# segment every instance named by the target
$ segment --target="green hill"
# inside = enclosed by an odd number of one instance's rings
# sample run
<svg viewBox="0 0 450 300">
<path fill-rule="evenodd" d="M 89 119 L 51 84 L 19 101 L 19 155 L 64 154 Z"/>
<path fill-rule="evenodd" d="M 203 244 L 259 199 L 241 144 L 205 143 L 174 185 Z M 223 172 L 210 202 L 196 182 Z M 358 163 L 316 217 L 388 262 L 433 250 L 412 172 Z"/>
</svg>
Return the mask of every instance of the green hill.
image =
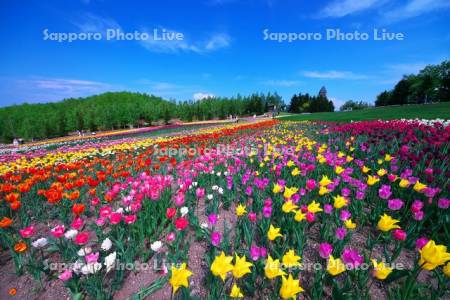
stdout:
<svg viewBox="0 0 450 300">
<path fill-rule="evenodd" d="M 434 119 L 439 118 L 446 119 L 450 119 L 450 102 L 441 102 L 443 103 L 429 104 L 421 104 L 397 106 L 393 106 L 377 107 L 354 111 L 346 112 L 332 112 L 303 114 L 292 114 L 278 117 L 281 120 L 292 120 L 297 121 L 306 120 L 329 121 L 338 121 L 347 122 L 352 121 L 371 120 L 382 119 L 386 120 L 391 119 L 403 119 L 401 118 L 410 119 L 418 118 L 425 119 Z"/>
</svg>

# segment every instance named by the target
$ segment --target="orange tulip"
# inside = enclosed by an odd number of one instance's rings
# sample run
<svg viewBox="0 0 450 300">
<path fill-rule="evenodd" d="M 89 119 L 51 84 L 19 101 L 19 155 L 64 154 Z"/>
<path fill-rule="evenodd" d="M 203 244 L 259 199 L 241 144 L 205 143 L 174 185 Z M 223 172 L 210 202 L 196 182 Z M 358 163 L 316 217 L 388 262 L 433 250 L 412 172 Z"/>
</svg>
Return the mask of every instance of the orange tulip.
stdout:
<svg viewBox="0 0 450 300">
<path fill-rule="evenodd" d="M 21 253 L 26 251 L 27 249 L 27 244 L 24 242 L 23 241 L 16 243 L 14 246 L 14 251 L 18 253 Z"/>
<path fill-rule="evenodd" d="M 12 219 L 11 219 L 7 217 L 3 217 L 0 221 L 0 228 L 5 228 L 9 227 L 12 223 L 13 222 Z"/>
<path fill-rule="evenodd" d="M 5 201 L 11 203 L 16 201 L 20 199 L 20 194 L 18 193 L 10 193 L 5 196 Z"/>
<path fill-rule="evenodd" d="M 84 204 L 76 203 L 72 206 L 72 212 L 76 215 L 78 216 L 79 215 L 83 213 L 85 209 L 85 205 Z"/>
<path fill-rule="evenodd" d="M 21 207 L 21 202 L 19 201 L 15 201 L 13 202 L 12 202 L 10 206 L 12 210 L 16 211 L 17 210 Z"/>
</svg>

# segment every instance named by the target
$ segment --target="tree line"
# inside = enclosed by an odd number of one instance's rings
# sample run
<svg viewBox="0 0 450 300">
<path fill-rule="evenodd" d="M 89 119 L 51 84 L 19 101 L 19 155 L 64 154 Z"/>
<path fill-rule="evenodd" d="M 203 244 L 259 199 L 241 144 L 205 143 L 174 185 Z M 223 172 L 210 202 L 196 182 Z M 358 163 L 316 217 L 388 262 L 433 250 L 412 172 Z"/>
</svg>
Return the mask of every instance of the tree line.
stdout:
<svg viewBox="0 0 450 300">
<path fill-rule="evenodd" d="M 15 138 L 21 138 L 25 140 L 29 140 L 63 136 L 71 132 L 88 130 L 90 131 L 109 130 L 150 125 L 155 122 L 163 121 L 168 124 L 171 119 L 177 118 L 184 121 L 207 120 L 218 118 L 224 119 L 230 115 L 240 115 L 261 114 L 267 111 L 271 105 L 283 106 L 283 102 L 279 94 L 254 94 L 247 96 L 224 97 L 210 98 L 197 101 L 186 101 L 178 103 L 174 101 L 167 101 L 159 97 L 142 93 L 120 92 L 108 92 L 103 94 L 82 98 L 70 98 L 57 103 L 34 104 L 23 104 L 0 108 L 0 139 L 4 142 L 10 142 Z"/>
<path fill-rule="evenodd" d="M 395 86 L 392 90 L 384 91 L 378 95 L 375 104 L 377 106 L 415 104 L 450 101 L 450 61 L 445 61 L 438 65 L 428 65 L 416 75 L 413 74 L 404 76 Z"/>
<path fill-rule="evenodd" d="M 303 113 L 326 112 L 334 112 L 334 105 L 332 101 L 327 99 L 327 97 L 319 96 L 310 96 L 308 93 L 304 94 L 295 94 L 291 99 L 289 107 L 289 112 L 294 113 Z"/>
</svg>

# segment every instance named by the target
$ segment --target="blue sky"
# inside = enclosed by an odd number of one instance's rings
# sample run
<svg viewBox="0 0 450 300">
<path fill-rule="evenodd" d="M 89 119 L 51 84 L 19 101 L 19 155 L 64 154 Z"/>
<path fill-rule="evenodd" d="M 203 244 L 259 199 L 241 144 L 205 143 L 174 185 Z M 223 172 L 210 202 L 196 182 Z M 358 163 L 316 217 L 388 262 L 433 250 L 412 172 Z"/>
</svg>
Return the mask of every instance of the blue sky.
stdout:
<svg viewBox="0 0 450 300">
<path fill-rule="evenodd" d="M 209 94 L 227 96 L 257 92 L 279 92 L 287 103 L 294 93 L 305 92 L 316 94 L 323 85 L 327 86 L 329 96 L 337 106 L 349 99 L 373 102 L 378 93 L 393 86 L 405 74 L 416 72 L 427 64 L 438 63 L 449 58 L 450 40 L 450 2 L 446 0 L 345 0 L 341 1 L 265 0 L 133 1 L 91 0 L 67 1 L 20 1 L 4 0 L 0 6 L 0 105 L 57 101 L 64 98 L 84 96 L 108 91 L 125 90 L 151 93 L 169 99 L 184 100 L 202 97 Z M 149 32 L 151 37 L 154 30 L 182 33 L 185 39 L 178 41 L 137 41 L 99 40 L 64 42 L 44 40 L 44 30 L 53 33 L 71 32 L 75 33 L 100 32 L 104 38 L 108 28 L 131 32 Z M 371 35 L 368 41 L 348 41 L 322 40 L 282 42 L 264 39 L 263 29 L 269 32 L 318 33 L 325 35 L 325 30 L 338 28 L 343 32 L 366 32 Z M 404 41 L 374 41 L 372 35 L 375 28 L 404 34 Z"/>
</svg>

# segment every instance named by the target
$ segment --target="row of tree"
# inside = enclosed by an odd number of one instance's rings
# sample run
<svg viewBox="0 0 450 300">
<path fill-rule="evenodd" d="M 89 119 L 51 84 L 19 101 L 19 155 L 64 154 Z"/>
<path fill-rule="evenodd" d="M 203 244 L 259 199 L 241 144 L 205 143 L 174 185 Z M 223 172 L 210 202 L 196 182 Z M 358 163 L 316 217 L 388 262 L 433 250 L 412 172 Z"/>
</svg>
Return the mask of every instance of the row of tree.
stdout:
<svg viewBox="0 0 450 300">
<path fill-rule="evenodd" d="M 64 100 L 56 103 L 15 105 L 8 107 L 0 108 L 0 139 L 4 142 L 10 142 L 15 138 L 22 138 L 26 140 L 63 136 L 70 132 L 86 130 L 95 131 L 116 129 L 146 125 L 150 125 L 154 122 L 164 121 L 166 123 L 175 118 L 187 121 L 223 118 L 233 115 L 263 114 L 272 105 L 282 106 L 283 102 L 280 96 L 276 94 L 253 94 L 249 96 L 239 96 L 228 98 L 211 98 L 198 101 L 187 101 L 179 103 L 167 101 L 159 97 L 145 94 L 125 92 L 109 92 L 103 94 L 82 98 Z"/>
<path fill-rule="evenodd" d="M 378 106 L 395 105 L 412 104 L 416 104 L 436 102 L 450 101 L 450 61 L 445 61 L 438 65 L 429 65 L 422 70 L 416 75 L 405 75 L 395 86 L 393 90 L 383 92 L 378 95 L 374 105 Z"/>
<path fill-rule="evenodd" d="M 294 113 L 303 113 L 326 112 L 334 112 L 334 105 L 332 101 L 327 99 L 327 97 L 319 96 L 311 96 L 307 93 L 308 94 L 303 94 L 295 94 L 291 99 L 289 107 L 289 112 Z"/>
</svg>

